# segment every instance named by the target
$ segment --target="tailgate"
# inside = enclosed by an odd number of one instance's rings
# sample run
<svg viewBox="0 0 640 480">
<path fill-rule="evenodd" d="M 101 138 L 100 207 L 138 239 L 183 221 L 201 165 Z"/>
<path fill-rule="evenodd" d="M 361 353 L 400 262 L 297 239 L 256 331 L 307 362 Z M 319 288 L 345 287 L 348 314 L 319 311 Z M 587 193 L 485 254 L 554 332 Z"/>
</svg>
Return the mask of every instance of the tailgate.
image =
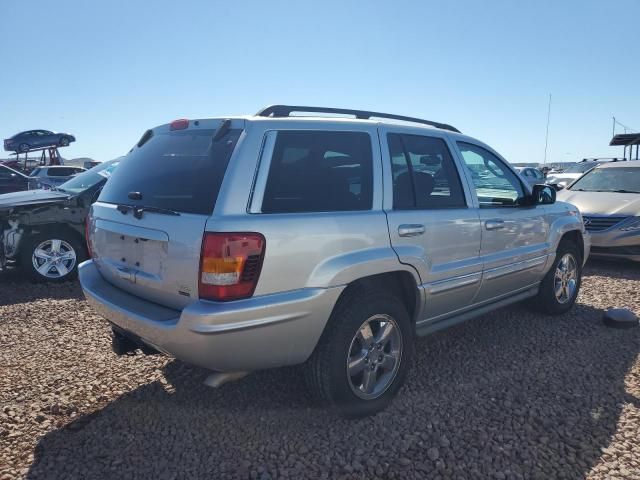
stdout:
<svg viewBox="0 0 640 480">
<path fill-rule="evenodd" d="M 178 217 L 171 217 L 151 212 L 146 214 L 134 224 L 123 222 L 133 219 L 132 214 L 122 215 L 114 205 L 97 203 L 93 205 L 92 226 L 92 243 L 93 257 L 100 272 L 107 281 L 132 294 L 171 308 L 181 309 L 198 297 L 198 278 L 201 242 L 205 224 L 208 217 L 203 215 L 182 214 Z"/>
<path fill-rule="evenodd" d="M 89 224 L 92 253 L 100 273 L 112 284 L 132 294 L 171 308 L 180 309 L 198 298 L 198 280 L 201 246 L 205 225 L 212 213 L 232 154 L 242 131 L 242 120 L 182 120 L 147 131 L 128 155 L 122 160 L 105 185 L 98 200 L 93 206 Z"/>
</svg>

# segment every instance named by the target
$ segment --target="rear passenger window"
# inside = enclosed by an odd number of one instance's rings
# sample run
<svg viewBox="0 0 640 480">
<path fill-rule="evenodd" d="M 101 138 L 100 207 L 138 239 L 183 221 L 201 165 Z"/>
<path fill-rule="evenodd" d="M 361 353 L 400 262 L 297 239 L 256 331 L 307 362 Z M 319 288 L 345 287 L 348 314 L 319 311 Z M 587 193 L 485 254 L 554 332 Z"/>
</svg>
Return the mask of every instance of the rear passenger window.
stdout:
<svg viewBox="0 0 640 480">
<path fill-rule="evenodd" d="M 394 209 L 408 209 L 453 208 L 466 206 L 463 191 L 458 173 L 448 148 L 443 140 L 439 138 L 415 135 L 388 134 L 388 140 L 392 162 L 394 201 Z"/>
<path fill-rule="evenodd" d="M 61 177 L 74 175 L 72 174 L 75 173 L 74 169 L 70 168 L 66 168 L 60 167 L 62 168 L 53 168 L 48 170 L 48 176 L 53 177 Z"/>
<path fill-rule="evenodd" d="M 334 211 L 350 211 L 369 210 L 372 206 L 372 190 L 373 184 L 371 139 L 368 133 L 352 132 L 293 131 L 280 131 L 277 136 L 266 185 L 262 208 L 263 213 L 315 212 Z"/>
</svg>

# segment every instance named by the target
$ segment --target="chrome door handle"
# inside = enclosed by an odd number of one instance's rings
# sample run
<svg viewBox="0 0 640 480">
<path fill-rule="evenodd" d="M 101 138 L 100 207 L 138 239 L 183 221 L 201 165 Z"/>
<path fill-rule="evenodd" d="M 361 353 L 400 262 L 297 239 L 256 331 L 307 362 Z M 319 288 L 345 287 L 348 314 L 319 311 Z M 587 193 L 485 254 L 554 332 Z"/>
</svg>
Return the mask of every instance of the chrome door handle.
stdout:
<svg viewBox="0 0 640 480">
<path fill-rule="evenodd" d="M 403 224 L 398 227 L 398 233 L 400 237 L 409 237 L 418 236 L 424 234 L 425 230 L 424 225 L 420 224 Z"/>
<path fill-rule="evenodd" d="M 494 219 L 490 220 L 486 220 L 485 223 L 485 228 L 488 230 L 495 230 L 504 228 L 505 224 L 503 220 L 499 219 Z"/>
</svg>

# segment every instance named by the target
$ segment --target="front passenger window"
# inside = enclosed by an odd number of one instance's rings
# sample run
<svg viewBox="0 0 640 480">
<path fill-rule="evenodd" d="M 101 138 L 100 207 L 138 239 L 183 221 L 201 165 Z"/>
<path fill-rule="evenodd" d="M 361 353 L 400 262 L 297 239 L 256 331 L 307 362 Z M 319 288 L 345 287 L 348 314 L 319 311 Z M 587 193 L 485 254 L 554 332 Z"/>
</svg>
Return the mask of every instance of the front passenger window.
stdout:
<svg viewBox="0 0 640 480">
<path fill-rule="evenodd" d="M 495 155 L 482 147 L 464 142 L 457 142 L 458 146 L 462 154 L 465 163 L 471 175 L 478 199 L 481 208 L 517 206 L 524 197 L 524 192 L 521 182 L 513 172 Z"/>
</svg>

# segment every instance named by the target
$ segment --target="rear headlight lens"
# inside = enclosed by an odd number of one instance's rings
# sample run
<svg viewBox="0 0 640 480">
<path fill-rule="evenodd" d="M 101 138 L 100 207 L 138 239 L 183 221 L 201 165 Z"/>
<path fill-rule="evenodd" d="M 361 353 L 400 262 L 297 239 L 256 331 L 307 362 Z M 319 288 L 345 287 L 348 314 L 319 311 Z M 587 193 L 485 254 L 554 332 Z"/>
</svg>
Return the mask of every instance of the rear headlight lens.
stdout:
<svg viewBox="0 0 640 480">
<path fill-rule="evenodd" d="M 227 301 L 250 297 L 254 292 L 260 273 L 264 256 L 266 242 L 263 236 L 257 233 L 216 233 L 206 232 L 203 238 L 199 277 L 199 297 L 206 300 Z"/>
</svg>

